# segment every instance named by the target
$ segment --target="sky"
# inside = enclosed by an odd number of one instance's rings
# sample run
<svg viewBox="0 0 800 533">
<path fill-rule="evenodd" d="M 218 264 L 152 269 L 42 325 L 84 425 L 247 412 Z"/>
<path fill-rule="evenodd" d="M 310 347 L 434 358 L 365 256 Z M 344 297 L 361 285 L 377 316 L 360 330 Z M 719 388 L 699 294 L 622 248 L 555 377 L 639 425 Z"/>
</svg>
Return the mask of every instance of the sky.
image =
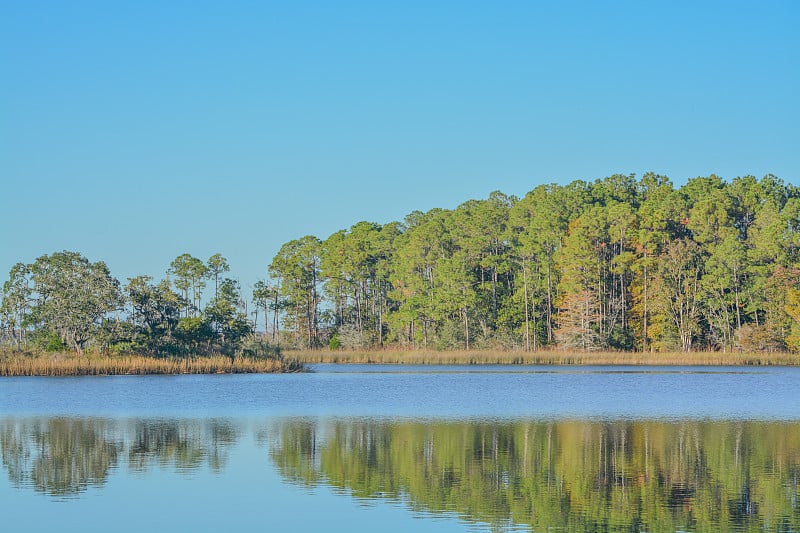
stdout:
<svg viewBox="0 0 800 533">
<path fill-rule="evenodd" d="M 384 223 L 403 219 L 410 211 L 452 207 L 498 190 L 521 197 L 537 185 L 652 171 L 669 176 L 676 184 L 714 173 L 728 180 L 737 176 L 774 174 L 791 184 L 800 183 L 800 2 L 636 2 L 320 1 L 55 1 L 1 0 L 0 13 L 0 281 L 14 264 L 62 250 L 78 251 L 93 261 L 104 260 L 119 280 L 141 274 L 162 278 L 172 259 L 185 252 L 204 259 L 217 252 L 226 256 L 246 292 L 259 279 L 282 244 L 310 233 L 322 238 L 362 220 Z"/>
</svg>

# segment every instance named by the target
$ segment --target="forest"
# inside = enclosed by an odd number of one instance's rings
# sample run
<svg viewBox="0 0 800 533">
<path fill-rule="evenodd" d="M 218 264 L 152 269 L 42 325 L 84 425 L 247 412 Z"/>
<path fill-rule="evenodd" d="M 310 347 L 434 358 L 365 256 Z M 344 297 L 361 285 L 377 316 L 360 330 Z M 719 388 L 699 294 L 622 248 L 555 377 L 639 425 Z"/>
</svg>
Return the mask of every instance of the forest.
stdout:
<svg viewBox="0 0 800 533">
<path fill-rule="evenodd" d="M 77 252 L 58 252 L 13 267 L 4 285 L 0 310 L 4 342 L 14 348 L 73 349 L 81 354 L 86 346 L 108 352 L 160 355 L 223 354 L 290 348 L 369 349 L 387 348 L 538 350 L 542 349 L 646 351 L 800 351 L 800 189 L 772 175 L 738 177 L 728 182 L 714 175 L 690 179 L 678 188 L 666 177 L 648 172 L 639 179 L 632 175 L 616 175 L 596 180 L 538 186 L 521 198 L 494 191 L 484 200 L 469 200 L 455 208 L 411 212 L 404 220 L 386 223 L 358 222 L 325 238 L 307 236 L 284 243 L 267 268 L 268 276 L 255 282 L 247 295 L 232 277 L 227 260 L 217 253 L 205 261 L 185 253 L 173 260 L 163 280 L 138 275 L 121 285 L 103 262 L 92 263 Z"/>
</svg>

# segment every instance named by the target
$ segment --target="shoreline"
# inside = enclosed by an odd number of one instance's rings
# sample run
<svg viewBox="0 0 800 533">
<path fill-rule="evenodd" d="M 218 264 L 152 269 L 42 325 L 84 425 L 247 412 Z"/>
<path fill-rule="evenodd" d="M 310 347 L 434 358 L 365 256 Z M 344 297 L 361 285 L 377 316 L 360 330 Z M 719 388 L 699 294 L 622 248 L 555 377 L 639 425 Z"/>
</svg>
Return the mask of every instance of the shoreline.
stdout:
<svg viewBox="0 0 800 533">
<path fill-rule="evenodd" d="M 571 352 L 556 350 L 545 350 L 534 352 L 490 350 L 459 350 L 445 351 L 423 350 L 294 350 L 284 352 L 290 358 L 304 364 L 324 363 L 343 364 L 389 364 L 434 365 L 438 364 L 455 365 L 546 365 L 563 366 L 616 365 L 649 366 L 800 366 L 800 354 L 781 352 L 765 353 L 741 352 Z"/>
<path fill-rule="evenodd" d="M 50 354 L 12 353 L 0 354 L 0 378 L 36 376 L 49 377 L 140 375 L 202 375 L 259 373 L 266 374 L 303 372 L 308 370 L 305 365 L 316 364 L 459 365 L 606 366 L 800 366 L 800 354 L 782 352 L 766 353 L 737 352 L 572 352 L 553 350 L 532 352 L 491 350 L 457 350 L 445 351 L 423 350 L 294 350 L 284 352 L 285 357 L 281 359 L 253 359 L 236 357 L 233 361 L 228 357 L 219 355 L 178 358 L 161 358 L 134 355 L 114 356 L 92 354 L 80 356 L 73 353 L 54 353 Z"/>
<path fill-rule="evenodd" d="M 301 363 L 292 359 L 265 359 L 231 358 L 223 356 L 205 356 L 190 358 L 160 358 L 145 356 L 108 356 L 86 355 L 80 356 L 70 353 L 56 353 L 54 354 L 9 354 L 0 356 L 0 377 L 26 377 L 30 376 L 53 377 L 82 376 L 153 375 L 175 375 L 190 374 L 199 375 L 260 373 L 267 374 L 301 372 L 305 370 Z"/>
</svg>

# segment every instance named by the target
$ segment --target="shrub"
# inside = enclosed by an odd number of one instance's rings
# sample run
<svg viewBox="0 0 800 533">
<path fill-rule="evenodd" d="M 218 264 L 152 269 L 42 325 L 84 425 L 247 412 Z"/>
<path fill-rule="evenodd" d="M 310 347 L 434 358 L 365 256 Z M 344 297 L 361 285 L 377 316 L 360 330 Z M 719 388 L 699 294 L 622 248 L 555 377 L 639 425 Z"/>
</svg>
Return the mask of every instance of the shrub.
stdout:
<svg viewBox="0 0 800 533">
<path fill-rule="evenodd" d="M 237 354 L 241 357 L 251 359 L 269 359 L 282 360 L 282 355 L 281 345 L 276 344 L 272 344 L 264 339 L 255 336 L 251 336 L 244 340 Z"/>
<path fill-rule="evenodd" d="M 329 342 L 329 349 L 332 350 L 338 350 L 340 349 L 342 345 L 341 340 L 338 334 L 334 334 L 331 338 Z"/>
</svg>

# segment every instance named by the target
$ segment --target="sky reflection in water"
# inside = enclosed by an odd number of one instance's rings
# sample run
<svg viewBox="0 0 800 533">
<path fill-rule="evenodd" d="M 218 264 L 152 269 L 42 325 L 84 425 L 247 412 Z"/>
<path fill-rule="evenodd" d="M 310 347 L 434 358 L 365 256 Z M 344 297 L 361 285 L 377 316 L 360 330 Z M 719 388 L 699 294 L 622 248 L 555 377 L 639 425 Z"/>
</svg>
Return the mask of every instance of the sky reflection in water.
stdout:
<svg viewBox="0 0 800 533">
<path fill-rule="evenodd" d="M 287 528 L 302 531 L 328 530 L 337 525 L 352 531 L 385 530 L 462 531 L 466 530 L 671 531 L 684 530 L 799 531 L 800 417 L 794 391 L 796 369 L 651 369 L 642 374 L 635 369 L 579 369 L 571 374 L 548 368 L 506 372 L 508 367 L 481 371 L 444 368 L 433 374 L 410 368 L 351 367 L 349 373 L 324 371 L 303 376 L 190 376 L 175 378 L 13 379 L 0 382 L 0 450 L 1 454 L 0 507 L 11 529 L 42 530 L 138 530 L 149 527 L 205 530 Z M 95 415 L 87 408 L 94 401 Z"/>
<path fill-rule="evenodd" d="M 314 501 L 318 493 L 336 494 L 357 506 L 346 505 L 356 517 L 366 505 L 385 501 L 423 517 L 438 516 L 465 527 L 498 529 L 531 528 L 536 531 L 556 527 L 571 531 L 628 530 L 666 531 L 699 530 L 779 531 L 800 529 L 798 477 L 800 470 L 800 423 L 769 421 L 608 421 L 564 420 L 472 421 L 304 418 L 250 420 L 196 419 L 36 418 L 0 418 L 2 461 L 12 502 L 32 493 L 50 500 L 50 511 L 60 511 L 71 502 L 126 499 L 132 505 L 143 491 L 161 492 L 163 483 L 181 485 L 183 493 L 169 498 L 182 510 L 191 494 L 213 493 L 219 509 L 235 510 L 252 498 L 267 506 L 278 491 Z M 241 482 L 244 467 L 261 475 L 253 487 Z M 290 521 L 283 508 L 270 506 L 270 517 Z"/>
</svg>

